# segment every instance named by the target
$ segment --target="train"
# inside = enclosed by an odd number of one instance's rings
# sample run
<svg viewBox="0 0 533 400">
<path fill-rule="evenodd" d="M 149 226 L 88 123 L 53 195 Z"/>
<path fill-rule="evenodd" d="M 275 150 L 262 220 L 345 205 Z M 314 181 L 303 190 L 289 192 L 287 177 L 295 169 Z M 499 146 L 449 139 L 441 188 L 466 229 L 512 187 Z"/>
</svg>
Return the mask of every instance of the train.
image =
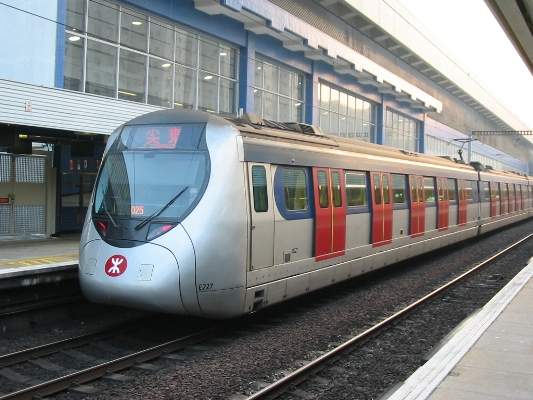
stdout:
<svg viewBox="0 0 533 400">
<path fill-rule="evenodd" d="M 160 312 L 222 319 L 243 315 L 442 247 L 450 245 L 533 216 L 533 177 L 516 173 L 497 171 L 483 165 L 405 151 L 352 139 L 327 135 L 312 125 L 266 121 L 253 116 L 223 117 L 198 111 L 161 110 L 135 118 L 121 126 L 109 137 L 83 228 L 80 245 L 79 280 L 84 297 L 94 302 Z"/>
</svg>

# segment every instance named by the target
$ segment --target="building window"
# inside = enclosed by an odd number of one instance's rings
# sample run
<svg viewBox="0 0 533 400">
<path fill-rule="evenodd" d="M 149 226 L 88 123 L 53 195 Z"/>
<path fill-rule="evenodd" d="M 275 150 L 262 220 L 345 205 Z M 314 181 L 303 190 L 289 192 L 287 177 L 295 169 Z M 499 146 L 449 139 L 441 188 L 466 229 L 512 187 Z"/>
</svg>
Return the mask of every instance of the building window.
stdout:
<svg viewBox="0 0 533 400">
<path fill-rule="evenodd" d="M 419 138 L 417 121 L 396 112 L 386 109 L 384 144 L 401 149 L 409 151 L 417 151 Z"/>
<path fill-rule="evenodd" d="M 185 31 L 169 23 L 134 10 L 113 4 L 104 0 L 67 0 L 67 17 L 64 76 L 64 88 L 79 91 L 171 108 L 175 107 L 204 110 L 215 113 L 234 114 L 236 109 L 237 89 L 236 49 L 201 35 Z"/>
<path fill-rule="evenodd" d="M 252 88 L 255 103 L 255 112 L 264 119 L 285 122 L 304 122 L 304 74 L 290 69 L 286 67 L 274 64 L 261 58 L 255 59 L 255 82 Z"/>
<path fill-rule="evenodd" d="M 319 101 L 320 127 L 324 132 L 341 137 L 355 138 L 369 142 L 375 142 L 375 133 L 376 129 L 375 120 L 375 105 L 369 102 L 356 97 L 351 93 L 339 90 L 321 82 L 318 88 Z"/>
</svg>

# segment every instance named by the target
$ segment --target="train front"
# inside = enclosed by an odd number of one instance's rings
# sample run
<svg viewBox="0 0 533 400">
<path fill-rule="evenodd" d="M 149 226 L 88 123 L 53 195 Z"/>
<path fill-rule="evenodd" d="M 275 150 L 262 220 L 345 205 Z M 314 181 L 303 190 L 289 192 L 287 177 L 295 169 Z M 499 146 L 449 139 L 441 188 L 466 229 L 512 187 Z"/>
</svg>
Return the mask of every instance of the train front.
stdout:
<svg viewBox="0 0 533 400">
<path fill-rule="evenodd" d="M 187 302 L 197 304 L 194 281 L 195 271 L 195 250 L 190 237 L 181 224 L 201 200 L 209 180 L 210 170 L 210 161 L 205 132 L 209 117 L 202 113 L 164 111 L 137 118 L 122 127 L 110 137 L 85 224 L 80 245 L 80 282 L 84 295 L 91 301 L 164 312 L 187 314 Z M 193 283 L 184 287 L 183 281 Z M 180 291 L 180 276 L 183 283 Z"/>
</svg>

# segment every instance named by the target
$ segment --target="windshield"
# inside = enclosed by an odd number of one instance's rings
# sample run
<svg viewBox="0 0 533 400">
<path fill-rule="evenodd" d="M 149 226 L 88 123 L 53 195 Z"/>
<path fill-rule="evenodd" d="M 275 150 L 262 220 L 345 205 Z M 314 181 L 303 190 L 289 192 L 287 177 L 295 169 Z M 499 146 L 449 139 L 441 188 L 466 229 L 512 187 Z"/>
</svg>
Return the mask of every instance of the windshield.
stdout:
<svg viewBox="0 0 533 400">
<path fill-rule="evenodd" d="M 182 219 L 200 197 L 206 185 L 208 176 L 208 152 L 201 149 L 204 124 L 184 124 L 177 126 L 173 125 L 149 126 L 126 126 L 107 154 L 99 176 L 94 199 L 94 212 L 105 217 L 134 218 L 142 220 L 151 215 L 159 212 L 157 219 Z M 181 195 L 165 209 L 166 204 L 181 191 Z"/>
</svg>

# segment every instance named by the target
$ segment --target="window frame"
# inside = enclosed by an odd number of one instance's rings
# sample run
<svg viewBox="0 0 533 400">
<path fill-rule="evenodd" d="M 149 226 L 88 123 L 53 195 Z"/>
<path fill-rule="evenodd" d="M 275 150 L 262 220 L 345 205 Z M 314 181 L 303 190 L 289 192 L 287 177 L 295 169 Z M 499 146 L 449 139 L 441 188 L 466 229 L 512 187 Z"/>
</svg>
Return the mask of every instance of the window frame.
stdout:
<svg viewBox="0 0 533 400">
<path fill-rule="evenodd" d="M 436 182 L 436 178 L 432 176 L 423 176 L 423 200 L 426 206 L 427 207 L 437 206 L 437 198 L 438 194 L 437 193 Z M 426 198 L 426 186 L 427 188 L 426 183 L 430 178 L 432 182 L 433 192 L 433 201 L 428 201 Z"/>
<path fill-rule="evenodd" d="M 314 217 L 314 210 L 313 187 L 309 167 L 282 165 L 277 165 L 274 174 L 274 202 L 279 213 L 285 220 L 309 219 Z M 307 208 L 304 210 L 289 210 L 286 205 L 285 198 L 283 176 L 283 171 L 288 169 L 298 169 L 303 171 L 305 175 L 305 179 L 307 200 Z"/>
<path fill-rule="evenodd" d="M 408 175 L 405 174 L 391 173 L 391 177 L 392 199 L 393 209 L 408 209 L 408 205 L 410 196 L 410 193 L 408 181 Z M 403 202 L 395 202 L 395 190 L 398 190 L 395 186 L 395 178 L 399 178 L 403 177 Z"/>
<path fill-rule="evenodd" d="M 345 175 L 344 177 L 346 196 L 346 209 L 347 214 L 351 214 L 368 213 L 370 209 L 369 202 L 370 204 L 369 195 L 369 176 L 367 171 L 347 170 L 344 171 Z M 357 175 L 364 178 L 364 199 L 365 203 L 360 205 L 350 205 L 348 197 L 348 189 L 347 185 L 348 179 L 347 174 Z"/>
<path fill-rule="evenodd" d="M 256 213 L 264 213 L 269 211 L 268 184 L 266 169 L 264 165 L 254 164 L 251 169 L 251 182 L 252 190 L 253 208 Z M 264 176 L 265 183 L 264 187 L 264 191 L 266 203 L 266 208 L 258 210 L 257 208 L 256 195 L 256 186 L 254 183 L 254 169 L 261 169 Z"/>
</svg>

